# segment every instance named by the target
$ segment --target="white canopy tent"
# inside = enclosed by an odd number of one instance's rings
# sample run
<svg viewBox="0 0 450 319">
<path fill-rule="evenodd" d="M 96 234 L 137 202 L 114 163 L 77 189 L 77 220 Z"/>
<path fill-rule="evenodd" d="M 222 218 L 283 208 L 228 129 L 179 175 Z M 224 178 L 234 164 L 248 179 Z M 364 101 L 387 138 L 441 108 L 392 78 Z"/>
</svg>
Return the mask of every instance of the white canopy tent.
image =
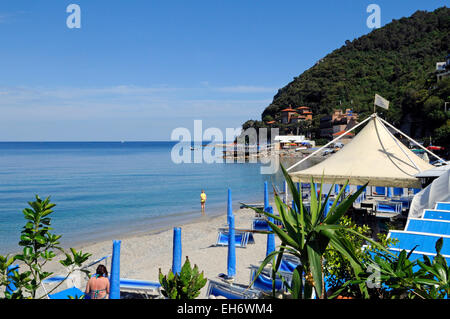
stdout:
<svg viewBox="0 0 450 319">
<path fill-rule="evenodd" d="M 450 201 L 450 168 L 447 164 L 446 170 L 444 170 L 442 174 L 429 185 L 421 191 L 415 195 L 411 203 L 408 218 L 421 218 L 423 214 L 423 210 L 433 208 L 436 202 L 446 202 Z"/>
<path fill-rule="evenodd" d="M 403 187 L 421 188 L 420 180 L 414 175 L 434 167 L 420 158 L 399 141 L 386 127 L 377 115 L 373 114 L 367 121 L 366 126 L 342 149 L 327 159 L 312 167 L 296 172 L 290 173 L 293 181 L 310 183 L 312 177 L 316 181 L 320 181 L 323 175 L 325 184 L 343 184 L 348 180 L 351 185 L 362 185 L 368 182 L 370 186 Z"/>
</svg>

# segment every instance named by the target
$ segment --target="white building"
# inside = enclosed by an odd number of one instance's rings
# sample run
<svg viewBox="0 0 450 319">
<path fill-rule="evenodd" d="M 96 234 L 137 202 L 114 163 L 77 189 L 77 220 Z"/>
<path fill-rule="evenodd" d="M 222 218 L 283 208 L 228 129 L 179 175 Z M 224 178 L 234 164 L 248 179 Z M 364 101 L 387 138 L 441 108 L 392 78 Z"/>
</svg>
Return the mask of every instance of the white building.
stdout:
<svg viewBox="0 0 450 319">
<path fill-rule="evenodd" d="M 444 62 L 437 62 L 436 65 L 436 73 L 437 79 L 438 81 L 445 77 L 446 77 L 450 76 L 450 54 L 446 57 L 446 61 Z"/>
</svg>

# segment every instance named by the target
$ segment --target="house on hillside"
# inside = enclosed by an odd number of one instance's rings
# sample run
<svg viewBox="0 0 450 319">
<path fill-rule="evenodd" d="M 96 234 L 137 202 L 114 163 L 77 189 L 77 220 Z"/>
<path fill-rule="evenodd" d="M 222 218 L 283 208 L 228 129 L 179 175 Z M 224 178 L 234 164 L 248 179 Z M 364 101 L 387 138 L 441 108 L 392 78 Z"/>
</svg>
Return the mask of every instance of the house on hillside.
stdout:
<svg viewBox="0 0 450 319">
<path fill-rule="evenodd" d="M 350 109 L 346 109 L 345 112 L 341 109 L 337 109 L 330 115 L 325 116 L 320 119 L 320 136 L 324 138 L 329 138 L 338 137 L 333 134 L 337 133 L 344 132 L 354 127 L 357 123 L 358 118 L 358 114 L 354 112 Z"/>
<path fill-rule="evenodd" d="M 290 108 L 283 109 L 281 112 L 281 123 L 284 124 L 290 124 L 293 117 L 298 115 L 298 113 L 293 109 L 289 107 Z"/>
<path fill-rule="evenodd" d="M 302 121 L 308 120 L 312 121 L 312 114 L 313 114 L 310 108 L 305 106 L 302 106 L 295 109 L 294 109 L 290 107 L 282 110 L 281 113 L 281 120 L 282 124 L 287 124 L 298 123 Z"/>
<path fill-rule="evenodd" d="M 444 78 L 450 76 L 450 54 L 448 54 L 445 62 L 437 62 L 436 65 L 436 71 L 435 71 L 438 82 L 439 81 Z"/>
</svg>

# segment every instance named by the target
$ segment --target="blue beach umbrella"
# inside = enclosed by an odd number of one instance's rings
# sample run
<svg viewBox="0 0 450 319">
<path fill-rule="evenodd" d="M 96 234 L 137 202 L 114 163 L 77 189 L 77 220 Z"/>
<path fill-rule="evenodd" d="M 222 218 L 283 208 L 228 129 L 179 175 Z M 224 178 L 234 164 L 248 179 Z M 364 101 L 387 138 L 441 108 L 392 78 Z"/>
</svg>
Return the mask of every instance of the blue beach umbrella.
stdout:
<svg viewBox="0 0 450 319">
<path fill-rule="evenodd" d="M 172 271 L 175 275 L 176 274 L 181 272 L 181 263 L 182 249 L 181 232 L 181 228 L 177 227 L 176 226 L 173 230 L 173 252 Z"/>
<path fill-rule="evenodd" d="M 230 217 L 229 215 L 229 226 L 228 247 L 227 269 L 227 274 L 230 279 L 236 275 L 236 257 L 235 236 L 235 221 L 234 216 L 232 213 Z"/>
<path fill-rule="evenodd" d="M 269 199 L 268 188 L 268 184 L 266 180 L 264 183 L 264 210 L 266 210 L 269 205 Z"/>
<path fill-rule="evenodd" d="M 390 198 L 392 197 L 392 187 L 387 187 L 387 197 Z"/>
<path fill-rule="evenodd" d="M 233 215 L 232 208 L 232 193 L 230 187 L 228 190 L 227 207 L 227 223 L 229 224 L 230 215 L 231 216 Z"/>
<path fill-rule="evenodd" d="M 120 299 L 120 251 L 121 241 L 119 240 L 114 240 L 113 243 L 113 249 L 111 265 L 110 284 L 110 292 L 109 299 Z"/>
<path fill-rule="evenodd" d="M 339 186 L 340 185 L 336 184 L 334 186 L 334 191 L 335 195 L 338 195 L 339 193 Z"/>
<path fill-rule="evenodd" d="M 267 236 L 266 257 L 267 256 L 272 252 L 275 251 L 275 234 L 273 233 L 269 233 Z M 268 213 L 273 214 L 273 209 L 274 208 L 270 207 L 269 208 L 267 211 Z M 275 220 L 271 217 L 268 217 L 268 220 L 273 223 L 274 221 Z"/>
<path fill-rule="evenodd" d="M 345 188 L 345 191 L 344 191 L 347 196 L 350 192 L 350 187 L 348 184 Z"/>
</svg>

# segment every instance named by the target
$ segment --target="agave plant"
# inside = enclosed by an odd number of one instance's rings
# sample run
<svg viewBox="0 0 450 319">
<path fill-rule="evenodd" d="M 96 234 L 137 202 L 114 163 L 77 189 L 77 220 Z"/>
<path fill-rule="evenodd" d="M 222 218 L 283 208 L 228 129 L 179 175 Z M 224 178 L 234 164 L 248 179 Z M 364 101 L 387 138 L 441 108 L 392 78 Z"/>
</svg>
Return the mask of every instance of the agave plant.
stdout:
<svg viewBox="0 0 450 319">
<path fill-rule="evenodd" d="M 312 299 L 314 291 L 318 298 L 325 298 L 323 259 L 327 247 L 331 247 L 349 261 L 356 278 L 363 272 L 364 266 L 355 253 L 355 248 L 345 236 L 345 232 L 350 232 L 382 250 L 386 249 L 351 228 L 340 224 L 340 220 L 367 185 L 365 185 L 347 198 L 343 198 L 343 192 L 348 183 L 346 183 L 334 200 L 327 214 L 325 214 L 325 208 L 330 198 L 331 190 L 326 196 L 322 204 L 322 191 L 323 177 L 318 194 L 313 180 L 311 180 L 311 187 L 310 210 L 305 209 L 302 199 L 287 171 L 281 166 L 284 175 L 294 200 L 292 207 L 282 202 L 274 188 L 275 202 L 279 215 L 272 214 L 257 208 L 246 206 L 261 214 L 280 222 L 282 226 L 278 226 L 269 220 L 268 223 L 273 233 L 277 235 L 281 241 L 279 248 L 268 255 L 261 264 L 255 277 L 259 276 L 264 267 L 276 257 L 275 270 L 277 272 L 284 253 L 299 257 L 300 263 L 294 271 L 291 284 L 287 286 L 294 299 Z M 365 286 L 362 282 L 359 286 L 364 297 L 369 295 Z"/>
</svg>

